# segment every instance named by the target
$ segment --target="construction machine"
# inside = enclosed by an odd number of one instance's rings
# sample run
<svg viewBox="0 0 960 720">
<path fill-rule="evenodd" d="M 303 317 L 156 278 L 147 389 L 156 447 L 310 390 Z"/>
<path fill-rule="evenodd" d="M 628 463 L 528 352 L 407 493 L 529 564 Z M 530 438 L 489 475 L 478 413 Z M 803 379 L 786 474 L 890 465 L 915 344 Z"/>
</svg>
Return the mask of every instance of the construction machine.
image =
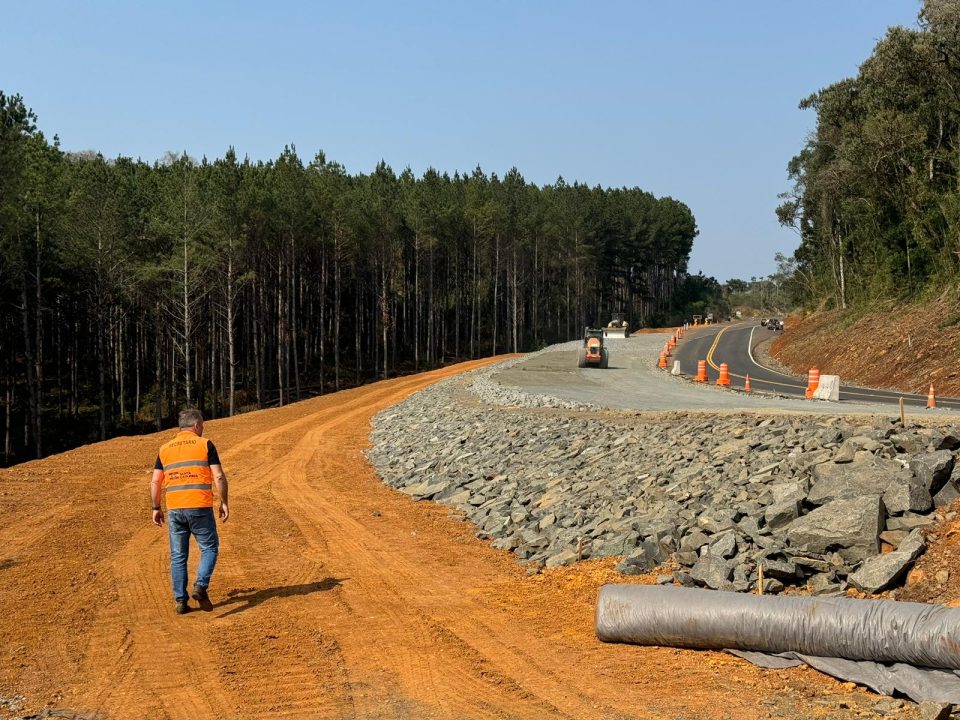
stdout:
<svg viewBox="0 0 960 720">
<path fill-rule="evenodd" d="M 604 369 L 608 368 L 608 351 L 604 344 L 604 333 L 603 329 L 586 327 L 585 330 L 583 343 L 579 349 L 578 356 L 578 368 L 597 367 Z"/>
<path fill-rule="evenodd" d="M 628 337 L 629 333 L 628 323 L 625 317 L 624 313 L 614 313 L 611 321 L 603 330 L 604 337 L 623 338 Z"/>
</svg>

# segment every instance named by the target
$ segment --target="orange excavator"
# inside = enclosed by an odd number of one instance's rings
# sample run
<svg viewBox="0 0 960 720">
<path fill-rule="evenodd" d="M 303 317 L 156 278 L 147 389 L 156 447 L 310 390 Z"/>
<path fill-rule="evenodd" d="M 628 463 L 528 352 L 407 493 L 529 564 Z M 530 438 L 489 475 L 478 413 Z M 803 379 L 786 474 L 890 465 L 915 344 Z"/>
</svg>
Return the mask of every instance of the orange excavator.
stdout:
<svg viewBox="0 0 960 720">
<path fill-rule="evenodd" d="M 605 370 L 608 366 L 608 351 L 604 344 L 604 333 L 602 329 L 592 328 L 587 327 L 585 330 L 583 343 L 579 349 L 578 356 L 578 368 L 594 367 L 598 367 Z"/>
</svg>

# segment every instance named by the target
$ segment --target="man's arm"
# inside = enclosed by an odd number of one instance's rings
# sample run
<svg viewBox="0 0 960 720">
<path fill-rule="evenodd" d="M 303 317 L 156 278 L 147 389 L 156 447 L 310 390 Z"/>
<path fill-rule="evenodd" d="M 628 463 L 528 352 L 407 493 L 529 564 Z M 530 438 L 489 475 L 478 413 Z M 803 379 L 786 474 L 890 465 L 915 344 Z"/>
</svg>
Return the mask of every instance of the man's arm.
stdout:
<svg viewBox="0 0 960 720">
<path fill-rule="evenodd" d="M 229 518 L 228 501 L 228 481 L 221 465 L 219 464 L 211 464 L 210 468 L 213 480 L 220 503 L 219 512 L 220 519 L 225 522 Z"/>
<path fill-rule="evenodd" d="M 220 519 L 225 522 L 229 518 L 228 501 L 228 482 L 222 467 L 218 452 L 213 442 L 208 440 L 207 447 L 209 464 L 212 477 L 220 502 L 219 515 Z"/>
<path fill-rule="evenodd" d="M 164 473 L 162 469 L 154 468 L 150 484 L 150 493 L 152 504 L 152 518 L 155 525 L 162 526 L 164 519 L 164 515 L 161 506 L 161 496 L 163 487 Z"/>
</svg>

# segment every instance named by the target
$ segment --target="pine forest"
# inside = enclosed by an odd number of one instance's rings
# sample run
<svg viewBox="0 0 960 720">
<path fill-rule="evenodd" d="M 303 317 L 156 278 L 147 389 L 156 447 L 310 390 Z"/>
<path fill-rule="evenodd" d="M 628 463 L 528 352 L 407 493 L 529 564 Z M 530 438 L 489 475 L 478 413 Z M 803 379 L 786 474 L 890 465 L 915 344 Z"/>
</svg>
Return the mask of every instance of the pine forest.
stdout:
<svg viewBox="0 0 960 720">
<path fill-rule="evenodd" d="M 153 164 L 125 157 L 105 158 L 96 152 L 68 153 L 38 129 L 37 119 L 20 95 L 0 93 L 0 401 L 3 407 L 3 463 L 8 465 L 107 437 L 170 427 L 181 406 L 196 406 L 213 419 L 469 358 L 526 351 L 581 336 L 585 325 L 605 324 L 614 312 L 623 312 L 634 326 L 676 318 L 697 225 L 689 208 L 681 202 L 634 188 L 600 188 L 562 180 L 538 187 L 514 168 L 505 174 L 395 171 L 382 162 L 368 174 L 352 174 L 320 152 L 307 161 L 291 145 L 272 161 L 242 160 L 232 148 L 213 162 L 174 152 Z"/>
</svg>

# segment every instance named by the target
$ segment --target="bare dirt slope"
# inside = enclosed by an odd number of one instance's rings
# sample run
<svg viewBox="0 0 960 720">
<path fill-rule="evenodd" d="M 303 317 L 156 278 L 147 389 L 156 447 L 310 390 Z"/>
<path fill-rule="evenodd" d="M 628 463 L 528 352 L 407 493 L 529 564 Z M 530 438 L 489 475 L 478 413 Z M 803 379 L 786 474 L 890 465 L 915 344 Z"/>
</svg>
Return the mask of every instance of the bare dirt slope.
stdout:
<svg viewBox="0 0 960 720">
<path fill-rule="evenodd" d="M 931 383 L 939 395 L 960 397 L 960 305 L 946 294 L 935 301 L 916 305 L 892 305 L 855 318 L 839 311 L 823 312 L 800 318 L 789 318 L 782 336 L 772 346 L 773 357 L 803 377 L 813 365 L 823 373 L 839 375 L 844 383 L 926 394 Z"/>
<path fill-rule="evenodd" d="M 596 588 L 615 577 L 608 560 L 529 577 L 511 556 L 475 539 L 472 528 L 437 505 L 418 503 L 381 485 L 363 456 L 371 415 L 433 381 L 482 364 L 478 362 L 350 390 L 278 409 L 207 423 L 207 433 L 218 445 L 231 482 L 231 520 L 221 528 L 221 560 L 211 588 L 214 612 L 175 616 L 169 590 L 167 534 L 149 524 L 147 481 L 158 445 L 166 435 L 120 438 L 0 472 L 0 718 L 56 707 L 99 718 L 688 718 L 865 717 L 878 699 L 807 670 L 763 671 L 724 654 L 599 644 L 594 638 L 592 619 Z M 20 706 L 5 701 L 22 694 Z"/>
</svg>

